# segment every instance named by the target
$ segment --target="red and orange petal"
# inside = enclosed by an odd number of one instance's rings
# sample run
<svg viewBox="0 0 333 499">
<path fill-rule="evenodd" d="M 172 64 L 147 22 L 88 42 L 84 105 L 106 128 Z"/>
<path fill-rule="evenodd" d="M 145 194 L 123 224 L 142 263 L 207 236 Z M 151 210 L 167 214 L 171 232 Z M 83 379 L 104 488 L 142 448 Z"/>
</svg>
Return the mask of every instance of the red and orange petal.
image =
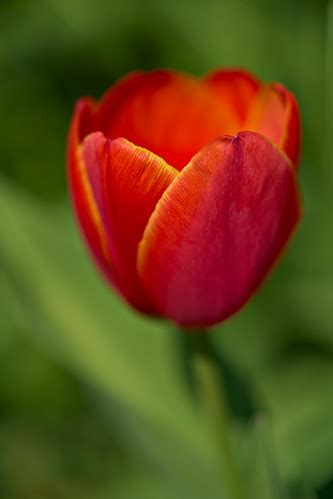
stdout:
<svg viewBox="0 0 333 499">
<path fill-rule="evenodd" d="M 180 171 L 203 146 L 215 138 L 226 134 L 233 135 L 243 130 L 257 131 L 263 134 L 286 152 L 295 165 L 298 161 L 300 141 L 300 121 L 296 100 L 281 84 L 260 84 L 256 78 L 247 71 L 235 70 L 219 70 L 209 74 L 201 80 L 175 71 L 167 70 L 153 71 L 149 73 L 138 72 L 130 74 L 113 85 L 101 100 L 99 104 L 91 105 L 90 116 L 82 117 L 79 134 L 81 139 L 91 131 L 101 131 L 110 139 L 124 137 L 135 144 L 151 151 Z"/>
<path fill-rule="evenodd" d="M 204 85 L 209 86 L 216 94 L 218 98 L 224 105 L 229 107 L 232 114 L 235 117 L 239 131 L 244 123 L 248 113 L 250 106 L 254 99 L 260 88 L 260 82 L 250 72 L 240 69 L 219 69 L 205 76 L 202 81 Z"/>
<path fill-rule="evenodd" d="M 179 171 L 168 165 L 165 161 L 144 148 L 138 147 L 122 138 L 109 141 L 109 149 L 107 154 L 104 183 L 105 187 L 105 200 L 108 220 L 111 222 L 113 242 L 117 250 L 117 269 L 121 280 L 127 292 L 127 298 L 135 306 L 143 311 L 154 312 L 139 279 L 136 264 L 138 246 L 148 221 L 159 199 L 176 177 Z"/>
<path fill-rule="evenodd" d="M 278 85 L 279 91 L 285 96 L 286 104 L 286 127 L 280 143 L 278 145 L 287 155 L 296 168 L 299 165 L 301 144 L 301 134 L 302 132 L 300 114 L 297 102 L 293 94 L 287 91 L 282 85 Z"/>
<path fill-rule="evenodd" d="M 299 160 L 300 144 L 300 119 L 298 107 L 294 96 L 289 92 L 280 84 L 272 83 L 274 84 L 262 84 L 259 91 L 254 98 L 249 108 L 247 117 L 243 126 L 243 130 L 255 131 L 262 134 L 287 154 L 294 166 L 297 166 Z"/>
<path fill-rule="evenodd" d="M 121 286 L 117 278 L 116 272 L 110 257 L 108 239 L 107 234 L 102 219 L 87 172 L 86 166 L 82 157 L 82 148 L 79 144 L 76 149 L 71 151 L 70 168 L 70 180 L 71 192 L 77 218 L 84 234 L 89 248 L 95 260 L 110 282 L 117 288 Z"/>
<path fill-rule="evenodd" d="M 214 85 L 203 84 L 199 79 L 173 71 L 160 70 L 149 73 L 134 73 L 121 80 L 112 87 L 102 100 L 96 114 L 94 125 L 96 130 L 100 130 L 110 138 L 124 137 L 135 144 L 148 149 L 179 170 L 183 168 L 200 149 L 208 142 L 224 133 L 232 134 L 238 131 L 238 118 L 233 109 L 217 97 Z"/>
<path fill-rule="evenodd" d="M 71 178 L 72 192 L 81 226 L 95 259 L 106 276 L 124 297 L 137 308 L 145 312 L 154 312 L 153 306 L 147 297 L 137 276 L 136 265 L 137 248 L 148 220 L 159 198 L 174 179 L 178 172 L 154 154 L 123 139 L 109 140 L 100 132 L 93 132 L 86 137 L 82 144 L 76 144 L 76 154 L 71 153 Z"/>
<path fill-rule="evenodd" d="M 163 194 L 147 225 L 138 253 L 138 271 L 147 292 L 153 301 L 159 313 L 184 326 L 208 326 L 223 320 L 242 306 L 259 285 L 281 252 L 298 220 L 300 213 L 299 195 L 292 166 L 288 159 L 260 134 L 252 132 L 243 132 L 234 137 L 226 137 L 215 140 L 199 152 Z"/>
<path fill-rule="evenodd" d="M 90 125 L 93 113 L 93 101 L 89 98 L 83 98 L 77 103 L 73 118 L 69 132 L 68 146 L 69 182 L 76 215 L 85 235 L 88 245 L 94 257 L 106 273 L 111 281 L 115 279 L 114 274 L 110 267 L 106 253 L 106 238 L 98 207 L 97 207 L 82 157 L 82 152 L 80 146 L 80 142 L 89 130 Z"/>
</svg>

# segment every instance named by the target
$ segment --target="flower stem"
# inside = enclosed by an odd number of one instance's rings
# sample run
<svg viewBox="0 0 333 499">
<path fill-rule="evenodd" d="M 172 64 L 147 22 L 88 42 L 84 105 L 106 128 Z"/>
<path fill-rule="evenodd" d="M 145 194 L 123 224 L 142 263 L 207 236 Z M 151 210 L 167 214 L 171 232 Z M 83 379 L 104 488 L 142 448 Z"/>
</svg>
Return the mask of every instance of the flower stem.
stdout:
<svg viewBox="0 0 333 499">
<path fill-rule="evenodd" d="M 190 349 L 192 361 L 192 367 L 195 380 L 196 388 L 201 406 L 213 437 L 216 443 L 218 452 L 221 473 L 224 486 L 225 494 L 226 499 L 243 499 L 243 494 L 240 477 L 240 471 L 236 463 L 231 439 L 232 435 L 232 428 L 225 390 L 223 385 L 223 381 L 220 376 L 215 356 L 209 341 L 209 334 L 203 330 L 194 332 L 186 332 L 188 343 Z"/>
</svg>

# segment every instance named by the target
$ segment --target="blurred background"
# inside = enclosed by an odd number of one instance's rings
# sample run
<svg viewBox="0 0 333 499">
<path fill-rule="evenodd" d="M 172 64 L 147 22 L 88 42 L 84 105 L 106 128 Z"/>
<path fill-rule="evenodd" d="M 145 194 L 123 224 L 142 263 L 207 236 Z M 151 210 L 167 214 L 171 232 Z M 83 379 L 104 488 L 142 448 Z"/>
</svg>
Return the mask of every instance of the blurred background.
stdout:
<svg viewBox="0 0 333 499">
<path fill-rule="evenodd" d="M 220 65 L 248 67 L 262 79 L 281 81 L 297 95 L 303 116 L 304 147 L 300 174 L 304 203 L 304 219 L 283 260 L 256 297 L 238 315 L 212 331 L 212 339 L 227 361 L 254 385 L 261 410 L 250 411 L 235 385 L 232 434 L 250 499 L 333 499 L 333 188 L 332 184 L 333 84 L 333 4 L 322 0 L 124 0 L 120 2 L 103 0 L 1 0 L 0 5 L 0 443 L 0 497 L 6 499 L 125 499 L 226 498 L 223 492 L 215 446 L 188 387 L 180 335 L 169 325 L 141 317 L 130 310 L 106 287 L 91 264 L 73 222 L 66 188 L 64 156 L 67 129 L 75 100 L 85 94 L 99 97 L 116 79 L 131 70 L 169 67 L 200 75 Z"/>
</svg>

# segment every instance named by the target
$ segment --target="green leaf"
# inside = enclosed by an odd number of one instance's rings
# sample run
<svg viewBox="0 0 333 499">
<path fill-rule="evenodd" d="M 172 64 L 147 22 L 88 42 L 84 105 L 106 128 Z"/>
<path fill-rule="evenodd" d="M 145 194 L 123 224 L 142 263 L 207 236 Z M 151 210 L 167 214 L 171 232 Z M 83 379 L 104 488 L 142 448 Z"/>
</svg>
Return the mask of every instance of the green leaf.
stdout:
<svg viewBox="0 0 333 499">
<path fill-rule="evenodd" d="M 211 498 L 219 497 L 221 488 L 217 470 L 215 449 L 189 393 L 182 372 L 177 333 L 169 328 L 162 322 L 150 320 L 133 312 L 101 281 L 83 249 L 73 225 L 72 219 L 67 210 L 46 210 L 28 198 L 24 197 L 3 182 L 0 186 L 0 250 L 3 261 L 10 274 L 20 305 L 12 308 L 13 320 L 29 321 L 37 339 L 51 352 L 90 382 L 96 384 L 115 401 L 114 416 L 122 427 L 128 445 L 134 449 L 138 443 L 148 456 L 162 465 L 184 489 L 184 496 L 201 497 L 204 489 Z M 117 417 L 117 407 L 122 409 Z"/>
<path fill-rule="evenodd" d="M 333 360 L 330 353 L 316 352 L 310 350 L 302 352 L 300 348 L 295 352 L 286 353 L 271 363 L 262 374 L 260 382 L 262 392 L 266 400 L 267 416 L 271 425 L 280 468 L 285 478 L 292 482 L 300 481 L 306 485 L 313 488 L 330 478 L 333 467 L 333 394 L 332 390 L 333 372 Z"/>
</svg>

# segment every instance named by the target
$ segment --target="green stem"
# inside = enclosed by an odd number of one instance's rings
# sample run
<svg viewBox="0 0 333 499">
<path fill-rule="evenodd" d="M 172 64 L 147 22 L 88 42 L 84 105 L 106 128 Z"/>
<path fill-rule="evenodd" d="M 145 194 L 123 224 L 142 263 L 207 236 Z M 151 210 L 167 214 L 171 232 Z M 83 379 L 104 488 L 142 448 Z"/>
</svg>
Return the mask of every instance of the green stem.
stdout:
<svg viewBox="0 0 333 499">
<path fill-rule="evenodd" d="M 268 427 L 268 419 L 263 415 L 258 415 L 253 422 L 253 429 L 255 429 L 257 435 L 262 461 L 262 469 L 265 475 L 266 491 L 266 496 L 272 499 L 291 499 L 291 495 L 281 477 L 278 464 L 276 460 L 275 452 L 273 452 L 273 444 L 271 438 L 271 434 Z"/>
<path fill-rule="evenodd" d="M 243 499 L 243 494 L 240 477 L 240 471 L 235 461 L 234 451 L 232 447 L 232 428 L 228 406 L 223 382 L 219 374 L 216 358 L 213 353 L 208 337 L 208 333 L 204 331 L 198 332 L 184 332 L 188 337 L 192 360 L 192 366 L 194 373 L 197 391 L 199 396 L 200 402 L 211 431 L 213 437 L 217 446 L 220 464 L 220 469 L 224 485 L 225 495 L 226 499 Z"/>
</svg>

